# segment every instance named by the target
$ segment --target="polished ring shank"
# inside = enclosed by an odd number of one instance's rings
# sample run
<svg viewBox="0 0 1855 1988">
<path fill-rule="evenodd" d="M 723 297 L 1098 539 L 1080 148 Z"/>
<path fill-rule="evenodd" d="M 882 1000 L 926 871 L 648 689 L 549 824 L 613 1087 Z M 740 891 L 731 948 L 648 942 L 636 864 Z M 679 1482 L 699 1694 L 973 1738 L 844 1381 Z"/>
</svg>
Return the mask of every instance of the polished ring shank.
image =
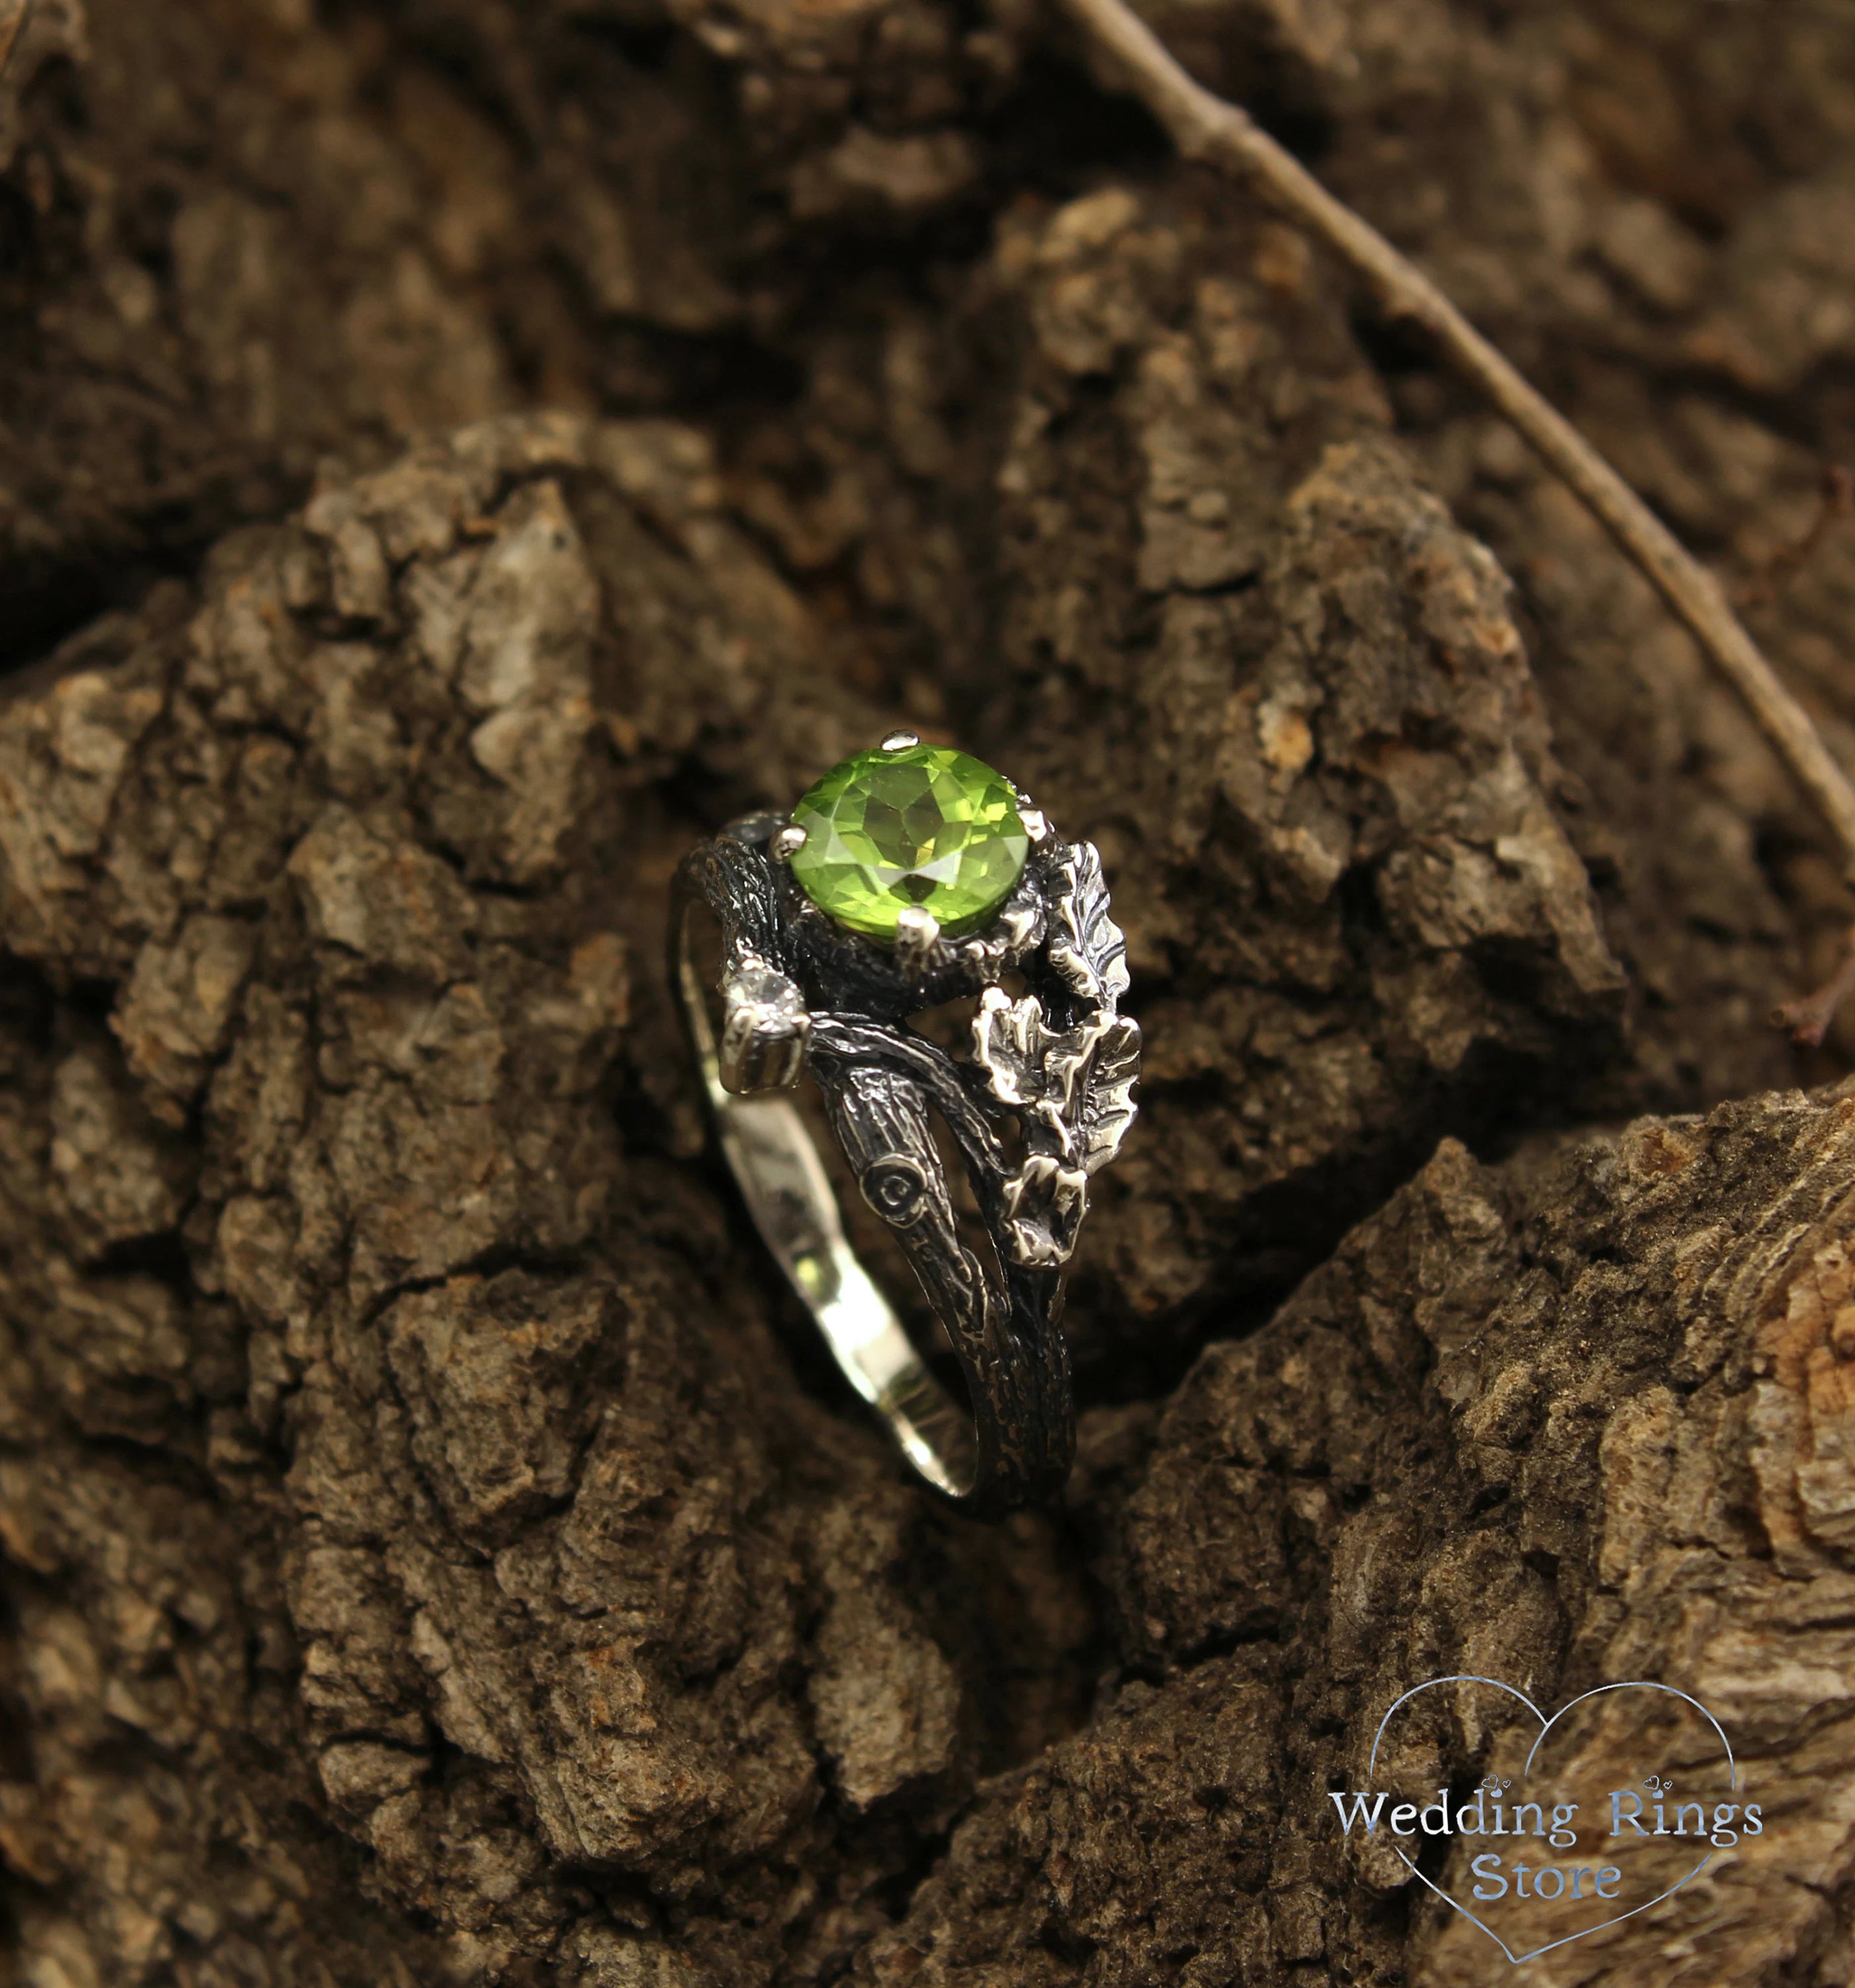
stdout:
<svg viewBox="0 0 1855 1988">
<path fill-rule="evenodd" d="M 837 928 L 805 899 L 767 846 L 781 820 L 751 816 L 694 850 L 677 875 L 669 966 L 722 1148 L 759 1231 L 850 1379 L 928 1483 L 965 1509 L 988 1517 L 1054 1495 L 1067 1475 L 1074 1442 L 1066 1349 L 1060 1325 L 1063 1277 L 1093 1165 L 1110 1155 L 1131 1116 L 1138 1030 L 1114 1008 L 1126 975 L 1093 849 L 1054 844 L 1035 854 L 1016 894 L 988 932 L 905 957 Z M 803 1117 L 785 1096 L 808 1073 L 819 1083 L 833 1130 L 864 1199 L 900 1242 L 958 1360 L 972 1406 L 966 1413 L 931 1371 L 846 1239 L 836 1199 Z M 971 1058 L 958 1061 L 906 1026 L 907 1016 L 964 993 L 979 996 Z M 963 1241 L 931 1119 L 938 1115 L 953 1138 L 993 1245 L 987 1263 Z M 722 932 L 721 1024 L 718 1032 L 693 944 L 698 907 L 712 913 Z M 998 983 L 1015 971 L 1032 990 L 1012 1002 Z"/>
</svg>

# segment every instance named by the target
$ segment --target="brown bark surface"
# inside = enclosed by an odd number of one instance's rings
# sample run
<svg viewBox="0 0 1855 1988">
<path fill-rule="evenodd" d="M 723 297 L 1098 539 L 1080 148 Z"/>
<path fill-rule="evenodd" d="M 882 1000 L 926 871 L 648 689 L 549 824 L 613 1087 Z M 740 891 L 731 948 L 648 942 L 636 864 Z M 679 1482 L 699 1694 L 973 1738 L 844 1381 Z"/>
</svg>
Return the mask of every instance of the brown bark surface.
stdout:
<svg viewBox="0 0 1855 1988">
<path fill-rule="evenodd" d="M 1795 1051 L 1765 1016 L 1833 965 L 1851 911 L 1816 824 L 1647 589 L 1502 427 L 1367 312 L 1301 238 L 1167 156 L 1053 19 L 1016 4 L 36 0 L 0 96 L 0 1980 L 33 1988 L 440 1982 L 667 1988 L 1468 1983 L 1506 1964 L 1398 1868 L 1346 1849 L 1324 1811 L 1401 1690 L 1455 1670 L 1510 1677 L 1544 1704 L 1646 1676 L 1705 1699 L 1784 1817 L 1665 1905 L 1532 1966 L 1553 1982 L 1848 1981 L 1855 1525 L 1855 1037 Z M 657 965 L 667 879 L 691 840 L 904 721 L 985 753 L 1106 857 L 1148 1046 L 1140 1123 L 1086 1230 L 1070 1308 L 1082 1455 L 1061 1509 L 977 1529 L 914 1489 L 781 1291 L 711 1158 Z M 1227 1 L 1151 16 L 1201 76 L 1240 96 L 1452 289 L 1717 566 L 1836 749 L 1855 748 L 1855 529 L 1820 518 L 1823 468 L 1855 452 L 1855 25 L 1832 0 Z M 1437 1775 L 1475 1779 L 1498 1737 L 1465 1716 L 1434 1739 Z"/>
</svg>

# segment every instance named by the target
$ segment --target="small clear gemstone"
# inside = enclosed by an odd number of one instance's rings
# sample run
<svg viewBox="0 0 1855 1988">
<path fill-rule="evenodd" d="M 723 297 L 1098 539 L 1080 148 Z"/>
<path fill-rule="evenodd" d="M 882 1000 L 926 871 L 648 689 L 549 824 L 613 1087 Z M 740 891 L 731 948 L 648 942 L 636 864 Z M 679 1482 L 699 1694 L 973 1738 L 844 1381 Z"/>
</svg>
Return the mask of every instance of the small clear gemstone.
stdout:
<svg viewBox="0 0 1855 1988">
<path fill-rule="evenodd" d="M 791 858 L 792 874 L 814 902 L 832 918 L 866 935 L 893 944 L 900 913 L 913 906 L 928 911 L 948 936 L 958 936 L 990 922 L 1019 881 L 1030 844 L 1010 783 L 982 762 L 948 748 L 918 746 L 858 753 L 831 770 L 802 798 L 792 812 L 793 824 L 806 830 L 806 841 Z"/>
</svg>

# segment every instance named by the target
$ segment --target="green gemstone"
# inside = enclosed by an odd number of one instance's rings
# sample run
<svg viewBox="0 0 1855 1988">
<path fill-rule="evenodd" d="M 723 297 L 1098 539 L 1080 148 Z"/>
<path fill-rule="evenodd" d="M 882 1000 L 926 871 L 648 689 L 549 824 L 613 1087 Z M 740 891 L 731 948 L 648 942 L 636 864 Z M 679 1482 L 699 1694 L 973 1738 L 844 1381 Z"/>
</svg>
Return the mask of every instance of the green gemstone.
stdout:
<svg viewBox="0 0 1855 1988">
<path fill-rule="evenodd" d="M 806 839 L 790 860 L 792 874 L 813 902 L 835 921 L 877 940 L 893 942 L 901 911 L 912 906 L 925 909 L 950 937 L 969 932 L 992 920 L 1023 873 L 1029 844 L 1013 788 L 1001 775 L 972 757 L 950 749 L 916 745 L 890 752 L 878 749 L 856 755 L 832 769 L 799 801 L 792 817 Z"/>
</svg>

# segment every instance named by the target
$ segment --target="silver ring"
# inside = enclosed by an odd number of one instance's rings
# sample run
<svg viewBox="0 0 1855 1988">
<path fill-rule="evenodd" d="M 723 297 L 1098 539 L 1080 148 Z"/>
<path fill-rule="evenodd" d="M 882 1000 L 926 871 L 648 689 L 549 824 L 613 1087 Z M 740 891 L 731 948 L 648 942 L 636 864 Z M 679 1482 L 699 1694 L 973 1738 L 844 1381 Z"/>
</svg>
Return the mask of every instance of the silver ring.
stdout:
<svg viewBox="0 0 1855 1988">
<path fill-rule="evenodd" d="M 976 759 L 898 732 L 828 773 L 790 812 L 747 816 L 694 849 L 678 871 L 670 933 L 670 970 L 725 1155 L 761 1234 L 856 1390 L 876 1409 L 920 1476 L 961 1508 L 989 1518 L 1056 1494 L 1068 1473 L 1075 1439 L 1061 1298 L 1093 1173 L 1114 1156 L 1134 1117 L 1140 1033 L 1117 1006 L 1127 986 L 1124 945 L 1093 845 L 1063 841 L 1022 793 Z M 971 1407 L 963 1410 L 936 1376 L 846 1240 L 837 1200 L 802 1114 L 785 1096 L 810 1074 L 862 1195 L 898 1239 L 958 1359 Z M 909 1017 L 961 996 L 977 997 L 965 1054 L 952 1055 L 909 1025 Z M 991 1244 L 968 1246 L 931 1120 L 951 1134 Z M 719 1031 L 694 944 L 699 906 L 720 927 Z"/>
</svg>

